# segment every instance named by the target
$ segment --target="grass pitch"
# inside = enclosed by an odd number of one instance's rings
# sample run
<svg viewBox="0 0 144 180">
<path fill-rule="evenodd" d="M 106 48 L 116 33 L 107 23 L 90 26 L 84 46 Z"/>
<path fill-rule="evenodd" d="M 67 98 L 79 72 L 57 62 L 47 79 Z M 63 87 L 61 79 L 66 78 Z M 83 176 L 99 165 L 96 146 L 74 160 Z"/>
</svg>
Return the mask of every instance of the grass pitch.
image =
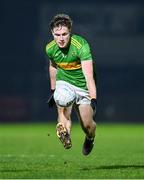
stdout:
<svg viewBox="0 0 144 180">
<path fill-rule="evenodd" d="M 87 156 L 82 155 L 82 146 L 84 139 L 84 135 L 79 124 L 73 124 L 71 137 L 73 146 L 70 150 L 65 150 L 56 135 L 55 130 L 55 124 L 34 124 L 4 125 L 0 124 L 0 179 L 98 179 L 102 178 L 107 179 L 128 179 L 135 179 L 144 178 L 144 125 L 110 124 L 97 124 L 97 134 L 94 148 L 91 154 Z"/>
</svg>

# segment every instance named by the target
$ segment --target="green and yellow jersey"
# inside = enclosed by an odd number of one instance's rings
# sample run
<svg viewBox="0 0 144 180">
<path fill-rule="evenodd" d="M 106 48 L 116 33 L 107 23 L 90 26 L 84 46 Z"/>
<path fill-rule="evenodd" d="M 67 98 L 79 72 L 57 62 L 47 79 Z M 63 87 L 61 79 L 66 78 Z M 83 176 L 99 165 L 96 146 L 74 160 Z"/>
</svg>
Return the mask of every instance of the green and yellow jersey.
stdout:
<svg viewBox="0 0 144 180">
<path fill-rule="evenodd" d="M 83 89 L 87 89 L 86 82 L 83 72 L 82 73 L 81 61 L 90 60 L 92 60 L 92 57 L 89 44 L 88 43 L 83 37 L 76 35 L 72 35 L 70 41 L 69 46 L 66 48 L 59 48 L 54 39 L 53 41 L 52 41 L 46 45 L 46 54 L 47 54 L 49 59 L 57 66 L 57 71 L 56 80 L 62 80 L 67 82 L 78 87 Z"/>
</svg>

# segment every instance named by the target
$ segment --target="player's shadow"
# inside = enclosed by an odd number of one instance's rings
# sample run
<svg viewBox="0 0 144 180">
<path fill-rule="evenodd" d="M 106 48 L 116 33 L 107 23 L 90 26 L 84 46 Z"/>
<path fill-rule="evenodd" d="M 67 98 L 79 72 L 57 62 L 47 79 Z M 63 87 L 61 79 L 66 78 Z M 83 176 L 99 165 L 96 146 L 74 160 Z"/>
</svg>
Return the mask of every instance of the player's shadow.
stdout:
<svg viewBox="0 0 144 180">
<path fill-rule="evenodd" d="M 85 167 L 80 170 L 88 171 L 94 169 L 92 170 L 101 169 L 120 169 L 133 168 L 137 169 L 144 168 L 144 165 L 107 165 L 109 166 L 104 166 L 90 167 Z"/>
</svg>

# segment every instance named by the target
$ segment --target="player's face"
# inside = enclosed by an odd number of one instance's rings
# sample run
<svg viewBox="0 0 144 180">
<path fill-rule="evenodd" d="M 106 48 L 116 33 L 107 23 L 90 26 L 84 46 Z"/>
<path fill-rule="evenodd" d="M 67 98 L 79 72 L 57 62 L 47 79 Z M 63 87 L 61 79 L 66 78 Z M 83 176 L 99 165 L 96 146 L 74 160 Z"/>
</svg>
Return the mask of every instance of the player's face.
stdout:
<svg viewBox="0 0 144 180">
<path fill-rule="evenodd" d="M 65 26 L 58 26 L 60 27 L 55 27 L 52 32 L 54 39 L 59 47 L 62 48 L 68 47 L 66 46 L 68 45 L 70 38 L 70 33 L 69 29 Z"/>
</svg>

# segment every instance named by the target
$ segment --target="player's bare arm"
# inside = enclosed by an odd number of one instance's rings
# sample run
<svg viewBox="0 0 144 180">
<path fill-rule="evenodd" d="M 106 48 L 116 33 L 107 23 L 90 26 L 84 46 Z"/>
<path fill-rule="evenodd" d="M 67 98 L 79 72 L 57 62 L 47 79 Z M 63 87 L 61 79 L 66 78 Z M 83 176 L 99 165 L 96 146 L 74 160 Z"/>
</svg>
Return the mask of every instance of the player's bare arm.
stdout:
<svg viewBox="0 0 144 180">
<path fill-rule="evenodd" d="M 56 81 L 56 77 L 57 69 L 55 64 L 50 61 L 49 68 L 50 82 L 51 89 L 54 90 L 55 89 Z"/>
<path fill-rule="evenodd" d="M 88 89 L 90 96 L 90 97 L 95 99 L 97 98 L 96 87 L 95 82 L 93 76 L 93 61 L 91 60 L 86 60 L 88 61 L 83 61 L 81 62 L 82 66 L 82 68 L 86 81 Z"/>
</svg>

